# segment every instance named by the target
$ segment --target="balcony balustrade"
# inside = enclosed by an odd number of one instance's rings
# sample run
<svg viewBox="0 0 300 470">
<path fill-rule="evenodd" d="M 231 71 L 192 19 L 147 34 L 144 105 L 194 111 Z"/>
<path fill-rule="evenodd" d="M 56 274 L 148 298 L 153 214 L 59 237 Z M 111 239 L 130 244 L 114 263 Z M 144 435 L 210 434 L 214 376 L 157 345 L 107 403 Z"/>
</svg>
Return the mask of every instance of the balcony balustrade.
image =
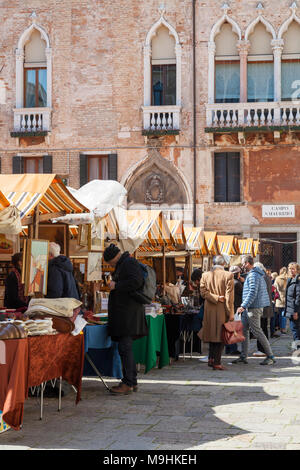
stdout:
<svg viewBox="0 0 300 470">
<path fill-rule="evenodd" d="M 244 103 L 219 103 L 206 105 L 206 124 L 208 128 L 214 128 L 218 129 L 227 128 L 255 127 L 286 126 L 300 126 L 300 101 L 295 102 L 266 102 Z"/>
<path fill-rule="evenodd" d="M 164 132 L 173 131 L 180 131 L 180 114 L 181 106 L 176 106 L 142 106 L 143 114 L 143 127 L 144 131 L 166 131 Z"/>
<path fill-rule="evenodd" d="M 27 133 L 46 131 L 51 131 L 51 108 L 14 108 L 14 132 Z"/>
</svg>

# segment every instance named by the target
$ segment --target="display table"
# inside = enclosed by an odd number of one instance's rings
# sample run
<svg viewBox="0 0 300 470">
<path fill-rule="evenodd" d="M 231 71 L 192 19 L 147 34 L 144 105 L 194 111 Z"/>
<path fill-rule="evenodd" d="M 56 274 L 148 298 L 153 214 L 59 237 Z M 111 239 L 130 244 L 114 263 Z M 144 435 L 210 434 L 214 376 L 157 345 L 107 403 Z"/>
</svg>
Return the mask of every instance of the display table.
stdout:
<svg viewBox="0 0 300 470">
<path fill-rule="evenodd" d="M 157 353 L 159 353 L 159 369 L 169 364 L 169 358 L 168 345 L 165 320 L 164 315 L 159 315 L 154 318 L 148 314 L 146 317 L 149 332 L 148 336 L 138 339 L 133 342 L 133 350 L 136 363 L 143 364 L 145 365 L 145 374 L 147 372 L 156 366 L 157 358 Z"/>
<path fill-rule="evenodd" d="M 178 360 L 180 352 L 183 354 L 183 359 L 185 359 L 186 351 L 189 342 L 190 344 L 189 348 L 191 357 L 193 352 L 201 353 L 201 341 L 197 335 L 197 333 L 201 328 L 201 324 L 199 318 L 195 315 L 180 313 L 174 314 L 164 314 L 166 323 L 169 351 L 170 356 L 176 360 Z"/>
<path fill-rule="evenodd" d="M 23 420 L 24 401 L 28 396 L 28 388 L 37 386 L 44 382 L 60 377 L 77 388 L 76 405 L 80 400 L 84 355 L 84 339 L 83 335 L 73 336 L 70 334 L 58 334 L 52 335 L 29 337 L 25 339 L 3 341 L 5 348 L 6 364 L 0 364 L 0 408 L 3 412 L 3 420 L 15 430 L 19 430 Z"/>
<path fill-rule="evenodd" d="M 104 376 L 113 377 L 120 379 L 123 377 L 120 357 L 118 351 L 118 343 L 112 341 L 108 333 L 107 325 L 95 325 L 89 324 L 84 328 L 85 350 L 86 354 L 88 351 L 88 356 L 96 367 Z M 96 376 L 95 371 L 87 360 L 85 359 L 83 375 L 86 376 Z"/>
</svg>

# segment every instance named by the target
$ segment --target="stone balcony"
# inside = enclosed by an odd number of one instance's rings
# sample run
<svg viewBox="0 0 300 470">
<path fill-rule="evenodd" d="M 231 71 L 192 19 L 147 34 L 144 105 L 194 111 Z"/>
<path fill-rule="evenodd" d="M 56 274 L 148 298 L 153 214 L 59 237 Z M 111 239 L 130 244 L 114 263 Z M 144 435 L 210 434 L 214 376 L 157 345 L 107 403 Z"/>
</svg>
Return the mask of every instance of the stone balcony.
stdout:
<svg viewBox="0 0 300 470">
<path fill-rule="evenodd" d="M 142 106 L 143 116 L 143 135 L 147 135 L 156 134 L 160 135 L 167 134 L 179 134 L 180 128 L 180 117 L 181 107 L 172 105 L 168 106 Z"/>
<path fill-rule="evenodd" d="M 266 102 L 244 103 L 219 103 L 206 105 L 206 132 L 214 132 L 214 130 L 240 130 L 262 128 L 267 128 L 274 130 L 281 128 L 300 127 L 300 101 L 287 102 Z"/>
<path fill-rule="evenodd" d="M 40 107 L 41 108 L 14 108 L 14 128 L 12 133 L 11 131 L 11 136 L 28 135 L 36 134 L 45 135 L 51 130 L 51 108 L 45 107 L 44 108 Z"/>
</svg>

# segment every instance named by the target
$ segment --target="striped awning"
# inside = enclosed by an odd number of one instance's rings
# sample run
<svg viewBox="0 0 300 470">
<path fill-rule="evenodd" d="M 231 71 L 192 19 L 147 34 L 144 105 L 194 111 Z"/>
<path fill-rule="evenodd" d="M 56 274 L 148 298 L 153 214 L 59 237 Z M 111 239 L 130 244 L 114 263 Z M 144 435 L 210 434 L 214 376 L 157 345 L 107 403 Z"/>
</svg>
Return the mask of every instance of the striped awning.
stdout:
<svg viewBox="0 0 300 470">
<path fill-rule="evenodd" d="M 182 220 L 167 220 L 167 224 L 168 226 L 172 236 L 175 241 L 175 245 L 174 249 L 178 248 L 178 249 L 182 248 L 181 249 L 185 247 L 186 243 L 186 239 L 183 222 Z"/>
<path fill-rule="evenodd" d="M 165 245 L 167 250 L 174 250 L 176 246 L 176 239 L 172 236 L 171 229 L 160 210 L 127 210 L 120 208 L 116 208 L 109 212 L 104 218 L 104 238 L 113 241 L 117 241 L 123 249 L 132 252 L 136 250 L 143 252 L 156 252 L 161 251 L 163 245 Z M 172 224 L 173 231 L 177 232 L 179 229 Z"/>
<path fill-rule="evenodd" d="M 69 225 L 68 227 L 69 229 L 69 233 L 70 233 L 72 237 L 77 237 L 79 232 L 78 226 L 73 225 Z"/>
<path fill-rule="evenodd" d="M 197 256 L 206 255 L 208 254 L 208 250 L 205 241 L 204 233 L 202 229 L 199 227 L 186 227 L 185 225 L 184 229 L 186 238 L 186 247 L 188 251 L 195 251 L 195 255 Z"/>
<path fill-rule="evenodd" d="M 39 210 L 41 214 L 47 214 L 60 212 L 75 213 L 89 212 L 89 210 L 76 200 L 67 189 L 60 179 L 54 174 L 2 174 L 0 177 L 0 187 L 2 192 L 11 204 L 14 204 L 20 211 L 20 217 L 22 218 L 28 215 L 32 215 L 37 204 L 39 204 Z"/>
<path fill-rule="evenodd" d="M 215 232 L 204 232 L 205 241 L 209 254 L 213 255 L 217 255 L 218 254 L 217 237 L 217 233 Z"/>
<path fill-rule="evenodd" d="M 258 240 L 253 240 L 253 254 L 255 258 L 259 253 L 260 241 Z"/>
<path fill-rule="evenodd" d="M 220 254 L 232 255 L 236 255 L 237 253 L 235 247 L 235 237 L 232 235 L 217 235 L 217 238 L 218 250 Z"/>
<path fill-rule="evenodd" d="M 246 254 L 252 255 L 253 253 L 253 240 L 252 238 L 248 238 L 246 239 L 238 239 L 239 251 L 241 255 Z"/>
<path fill-rule="evenodd" d="M 127 212 L 127 216 L 129 227 L 129 233 L 133 233 L 135 239 L 143 240 L 143 242 L 139 245 L 138 250 L 142 252 L 156 251 L 156 252 L 161 250 L 163 245 L 165 245 L 167 249 L 172 250 L 176 244 L 166 220 L 160 210 L 130 210 Z"/>
<path fill-rule="evenodd" d="M 0 193 L 0 211 L 4 210 L 5 208 L 10 206 L 10 202 L 8 200 L 2 192 L 1 190 Z"/>
</svg>

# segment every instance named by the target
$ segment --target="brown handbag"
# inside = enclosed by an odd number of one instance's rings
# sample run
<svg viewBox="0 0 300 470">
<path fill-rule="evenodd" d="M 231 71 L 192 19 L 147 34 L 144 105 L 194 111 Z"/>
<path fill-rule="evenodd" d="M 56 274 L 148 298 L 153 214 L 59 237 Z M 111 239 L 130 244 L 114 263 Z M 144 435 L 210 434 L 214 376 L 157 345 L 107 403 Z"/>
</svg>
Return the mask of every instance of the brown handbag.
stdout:
<svg viewBox="0 0 300 470">
<path fill-rule="evenodd" d="M 1 323 L 0 324 L 0 340 L 17 339 L 23 339 L 27 337 L 27 335 L 24 329 L 21 325 L 17 325 L 12 322 L 5 322 Z"/>
<path fill-rule="evenodd" d="M 224 323 L 222 326 L 222 340 L 223 344 L 228 345 L 229 345 L 245 341 L 245 338 L 243 334 L 243 325 L 241 321 L 231 321 Z"/>
</svg>

